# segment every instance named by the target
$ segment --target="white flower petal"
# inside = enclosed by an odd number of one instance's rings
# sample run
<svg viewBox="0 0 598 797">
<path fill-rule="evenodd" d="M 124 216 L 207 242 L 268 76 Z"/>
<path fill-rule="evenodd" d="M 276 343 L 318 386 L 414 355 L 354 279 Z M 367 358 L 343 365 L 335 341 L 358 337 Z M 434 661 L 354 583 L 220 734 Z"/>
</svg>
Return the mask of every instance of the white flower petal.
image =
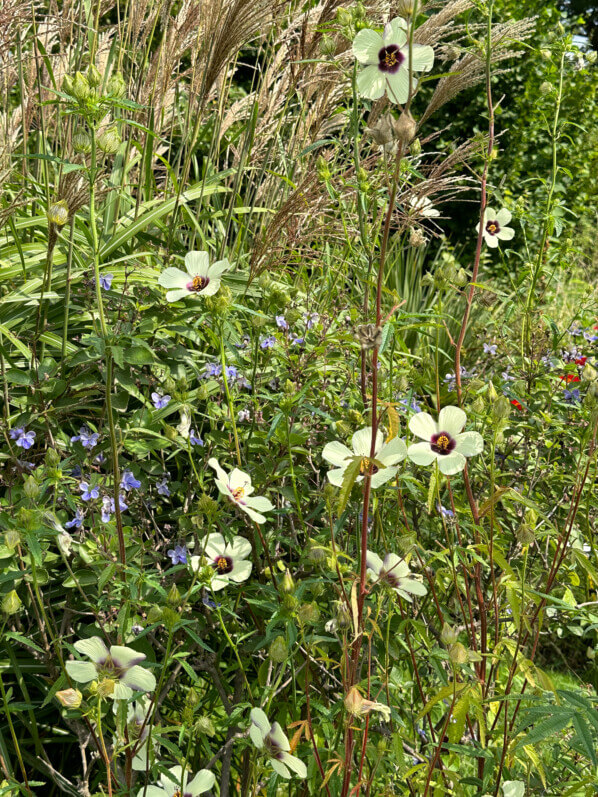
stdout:
<svg viewBox="0 0 598 797">
<path fill-rule="evenodd" d="M 219 278 L 223 273 L 231 268 L 232 264 L 226 258 L 221 260 L 217 261 L 210 266 L 208 270 L 208 276 L 210 279 Z"/>
<path fill-rule="evenodd" d="M 190 560 L 190 565 L 192 572 L 196 573 L 199 571 L 201 563 L 201 557 L 197 555 L 196 556 L 192 556 Z"/>
<path fill-rule="evenodd" d="M 385 465 L 395 465 L 404 460 L 407 454 L 407 448 L 404 440 L 398 437 L 394 437 L 383 445 L 376 457 L 380 461 Z"/>
<path fill-rule="evenodd" d="M 158 284 L 168 289 L 185 289 L 190 280 L 189 274 L 175 267 L 168 267 L 158 276 Z"/>
<path fill-rule="evenodd" d="M 210 583 L 210 587 L 213 592 L 219 591 L 229 586 L 230 582 L 227 574 L 222 575 L 215 575 L 212 579 Z"/>
<path fill-rule="evenodd" d="M 429 441 L 438 430 L 437 424 L 429 413 L 421 412 L 413 415 L 409 422 L 409 428 L 412 433 L 421 439 Z"/>
<path fill-rule="evenodd" d="M 228 484 L 231 490 L 235 490 L 242 489 L 247 495 L 247 489 L 251 484 L 251 479 L 249 475 L 238 468 L 236 466 L 231 472 L 228 478 Z"/>
<path fill-rule="evenodd" d="M 499 224 L 501 228 L 509 224 L 512 218 L 511 212 L 507 208 L 502 208 L 496 215 L 496 220 Z"/>
<path fill-rule="evenodd" d="M 290 750 L 290 745 L 288 739 L 279 723 L 278 722 L 274 722 L 271 727 L 270 732 L 270 737 L 282 750 L 286 751 Z"/>
<path fill-rule="evenodd" d="M 498 239 L 496 235 L 493 235 L 485 231 L 483 234 L 485 242 L 489 248 L 497 248 L 499 244 L 498 243 Z"/>
<path fill-rule="evenodd" d="M 127 647 L 121 646 L 111 646 L 110 651 L 110 655 L 116 666 L 122 669 L 126 669 L 140 663 L 146 659 L 146 655 Z"/>
<path fill-rule="evenodd" d="M 354 433 L 352 437 L 352 445 L 355 455 L 366 457 L 370 456 L 372 436 L 372 427 L 366 427 Z M 375 447 L 375 452 L 379 451 L 383 443 L 383 433 L 378 429 L 376 434 Z"/>
<path fill-rule="evenodd" d="M 490 221 L 497 220 L 497 213 L 493 207 L 487 206 L 484 213 L 484 223 Z"/>
<path fill-rule="evenodd" d="M 213 457 L 209 459 L 207 464 L 215 470 L 217 475 L 218 479 L 225 483 L 228 483 L 228 477 L 226 473 L 215 458 Z"/>
<path fill-rule="evenodd" d="M 414 579 L 406 579 L 401 581 L 400 585 L 400 589 L 413 594 L 423 596 L 427 594 L 427 589 L 423 583 Z"/>
<path fill-rule="evenodd" d="M 196 295 L 208 296 L 215 295 L 218 291 L 221 284 L 221 280 L 217 278 L 213 279 L 210 279 L 206 287 L 196 293 Z"/>
<path fill-rule="evenodd" d="M 273 510 L 274 506 L 268 498 L 261 496 L 252 496 L 254 497 L 247 498 L 245 502 L 247 506 L 261 512 L 267 512 Z"/>
<path fill-rule="evenodd" d="M 207 276 L 209 267 L 209 256 L 207 252 L 203 251 L 190 251 L 185 257 L 185 265 L 189 275 L 193 277 L 198 276 Z"/>
<path fill-rule="evenodd" d="M 185 791 L 190 793 L 193 797 L 197 797 L 212 788 L 215 782 L 215 777 L 213 773 L 205 769 L 201 769 L 195 776 L 186 786 Z"/>
<path fill-rule="evenodd" d="M 339 487 L 343 486 L 342 485 L 346 468 L 331 469 L 327 474 L 329 482 L 334 486 Z"/>
<path fill-rule="evenodd" d="M 285 765 L 280 761 L 274 758 L 270 758 L 270 762 L 272 767 L 277 774 L 286 779 L 290 779 L 291 775 L 289 771 Z"/>
<path fill-rule="evenodd" d="M 133 693 L 132 688 L 125 684 L 124 684 L 122 680 L 115 682 L 114 689 L 110 697 L 115 700 L 128 700 L 132 697 Z"/>
<path fill-rule="evenodd" d="M 307 774 L 307 767 L 301 760 L 287 752 L 283 752 L 280 757 L 283 764 L 284 764 L 301 778 L 306 778 Z"/>
<path fill-rule="evenodd" d="M 236 583 L 240 583 L 248 579 L 252 570 L 252 563 L 247 560 L 243 560 L 234 563 L 232 571 L 227 574 L 230 580 Z"/>
<path fill-rule="evenodd" d="M 398 469 L 393 466 L 383 468 L 379 469 L 376 473 L 372 475 L 371 480 L 371 485 L 372 489 L 376 489 L 380 486 L 391 480 L 396 474 Z"/>
<path fill-rule="evenodd" d="M 466 421 L 466 413 L 458 407 L 454 406 L 447 406 L 440 410 L 438 420 L 438 432 L 444 431 L 454 438 L 461 432 L 465 425 Z"/>
<path fill-rule="evenodd" d="M 504 241 L 512 240 L 515 234 L 515 229 L 508 227 L 502 227 L 496 235 L 499 240 L 506 240 Z"/>
<path fill-rule="evenodd" d="M 378 576 L 383 566 L 383 562 L 381 558 L 375 553 L 368 550 L 366 554 L 366 562 L 367 568 L 373 571 L 376 576 Z"/>
<path fill-rule="evenodd" d="M 460 472 L 464 469 L 466 462 L 465 456 L 455 450 L 449 454 L 438 457 L 438 464 L 441 472 L 446 475 L 453 475 Z"/>
<path fill-rule="evenodd" d="M 251 543 L 246 539 L 240 536 L 235 536 L 229 547 L 230 552 L 233 558 L 239 559 L 245 559 L 251 554 Z"/>
<path fill-rule="evenodd" d="M 406 33 L 407 27 L 406 21 L 400 17 L 395 17 L 386 24 L 384 29 L 382 38 L 384 45 L 395 44 L 401 47 L 406 43 L 407 39 Z"/>
<path fill-rule="evenodd" d="M 260 730 L 262 743 L 263 745 L 263 738 L 270 732 L 271 724 L 262 708 L 253 708 L 250 713 L 251 724 Z"/>
<path fill-rule="evenodd" d="M 353 42 L 352 48 L 354 56 L 360 63 L 367 64 L 377 64 L 379 51 L 383 46 L 383 41 L 381 36 L 373 30 L 369 29 L 364 29 L 358 32 Z"/>
<path fill-rule="evenodd" d="M 185 288 L 186 289 L 179 289 L 168 291 L 166 294 L 166 300 L 169 302 L 175 302 L 181 300 L 187 296 L 191 295 L 189 291 Z"/>
<path fill-rule="evenodd" d="M 266 522 L 267 518 L 247 505 L 238 504 L 239 508 L 245 512 L 252 519 L 259 524 L 262 524 Z"/>
<path fill-rule="evenodd" d="M 456 440 L 456 446 L 455 450 L 467 457 L 476 455 L 482 452 L 484 445 L 483 437 L 478 432 L 471 431 L 457 435 Z"/>
<path fill-rule="evenodd" d="M 152 692 L 156 687 L 156 679 L 152 673 L 140 666 L 137 665 L 130 668 L 121 679 L 121 682 L 128 686 L 135 691 L 146 692 Z"/>
<path fill-rule="evenodd" d="M 353 452 L 345 445 L 338 441 L 327 443 L 322 452 L 322 457 L 332 465 L 341 466 L 348 464 L 345 460 L 350 460 L 353 456 Z"/>
<path fill-rule="evenodd" d="M 74 643 L 74 646 L 77 651 L 86 656 L 96 663 L 103 663 L 109 655 L 109 651 L 103 640 L 99 637 L 92 637 L 92 638 L 80 640 Z"/>
<path fill-rule="evenodd" d="M 387 90 L 387 94 L 390 101 L 400 104 L 406 103 L 409 96 L 409 76 L 407 58 L 395 74 L 386 73 Z M 412 80 L 412 90 L 415 91 L 416 83 L 415 79 Z"/>
<path fill-rule="evenodd" d="M 68 675 L 75 681 L 81 683 L 86 683 L 96 679 L 97 677 L 97 670 L 94 664 L 90 662 L 71 661 L 67 661 L 65 665 Z"/>
<path fill-rule="evenodd" d="M 154 785 L 149 785 L 149 786 L 141 788 L 137 794 L 137 797 L 157 797 L 167 797 L 167 793 L 161 787 Z M 146 767 L 145 760 L 143 762 L 142 771 L 145 771 Z"/>
<path fill-rule="evenodd" d="M 359 94 L 364 97 L 372 100 L 376 100 L 382 97 L 385 91 L 386 86 L 385 73 L 381 72 L 377 65 L 368 66 L 357 75 L 356 85 Z"/>
<path fill-rule="evenodd" d="M 410 571 L 408 566 L 404 559 L 403 559 L 393 552 L 388 552 L 383 561 L 383 568 L 387 573 L 391 573 L 398 578 L 408 575 Z"/>
<path fill-rule="evenodd" d="M 222 554 L 225 550 L 226 546 L 225 540 L 222 534 L 218 533 L 211 533 L 206 537 L 204 544 L 204 550 L 207 558 L 211 560 Z"/>
<path fill-rule="evenodd" d="M 422 442 L 411 445 L 408 449 L 408 456 L 411 461 L 418 465 L 425 466 L 430 465 L 437 457 L 435 453 L 431 448 L 429 443 Z"/>
<path fill-rule="evenodd" d="M 434 51 L 432 47 L 428 45 L 422 45 L 414 43 L 412 47 L 412 69 L 415 71 L 423 71 L 427 72 L 431 70 L 434 62 Z"/>
</svg>

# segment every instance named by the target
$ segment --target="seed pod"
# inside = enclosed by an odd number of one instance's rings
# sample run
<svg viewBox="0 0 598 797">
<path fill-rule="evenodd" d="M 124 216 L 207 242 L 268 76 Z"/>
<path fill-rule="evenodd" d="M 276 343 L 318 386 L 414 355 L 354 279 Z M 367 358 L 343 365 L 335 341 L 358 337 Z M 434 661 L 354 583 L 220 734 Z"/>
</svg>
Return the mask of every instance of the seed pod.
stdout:
<svg viewBox="0 0 598 797">
<path fill-rule="evenodd" d="M 285 662 L 288 656 L 288 648 L 285 640 L 283 636 L 278 636 L 273 641 L 269 647 L 268 651 L 268 655 L 271 661 L 279 664 Z"/>
<path fill-rule="evenodd" d="M 69 209 L 67 203 L 62 199 L 51 204 L 48 209 L 47 214 L 48 221 L 58 226 L 62 226 L 67 223 L 69 215 Z"/>
<path fill-rule="evenodd" d="M 454 629 L 445 621 L 441 633 L 440 637 L 442 642 L 447 646 L 452 645 L 458 642 L 458 632 Z"/>
<path fill-rule="evenodd" d="M 13 550 L 19 545 L 20 541 L 20 536 L 17 530 L 7 530 L 4 535 L 4 542 L 7 548 Z"/>
<path fill-rule="evenodd" d="M 72 93 L 75 98 L 81 102 L 83 102 L 89 98 L 90 94 L 90 87 L 87 79 L 81 72 L 77 72 L 72 82 Z"/>
<path fill-rule="evenodd" d="M 344 704 L 348 713 L 355 716 L 361 715 L 363 706 L 363 699 L 357 688 L 353 686 L 344 698 Z"/>
<path fill-rule="evenodd" d="M 121 74 L 117 73 L 109 79 L 106 85 L 106 94 L 111 97 L 117 99 L 125 98 L 127 86 Z"/>
<path fill-rule="evenodd" d="M 75 151 L 82 153 L 87 153 L 91 152 L 92 144 L 91 137 L 85 130 L 81 130 L 76 132 L 73 136 L 73 146 Z"/>
<path fill-rule="evenodd" d="M 10 615 L 17 613 L 20 609 L 22 603 L 15 589 L 13 589 L 3 597 L 1 606 L 3 614 Z"/>
<path fill-rule="evenodd" d="M 118 150 L 122 142 L 116 127 L 114 126 L 106 129 L 98 136 L 97 141 L 98 148 L 107 154 L 115 154 Z"/>
<path fill-rule="evenodd" d="M 410 112 L 405 110 L 400 116 L 395 126 L 396 137 L 406 146 L 414 139 L 417 129 L 417 125 Z"/>
<path fill-rule="evenodd" d="M 92 64 L 88 70 L 87 77 L 89 85 L 94 88 L 100 85 L 102 81 L 102 76 L 96 66 Z"/>
</svg>

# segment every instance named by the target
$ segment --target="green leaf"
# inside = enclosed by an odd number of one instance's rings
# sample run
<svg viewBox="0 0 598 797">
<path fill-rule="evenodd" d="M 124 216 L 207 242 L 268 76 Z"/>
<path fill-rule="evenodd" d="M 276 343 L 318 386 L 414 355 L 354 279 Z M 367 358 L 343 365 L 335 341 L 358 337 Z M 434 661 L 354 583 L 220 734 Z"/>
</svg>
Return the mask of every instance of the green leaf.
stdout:
<svg viewBox="0 0 598 797">
<path fill-rule="evenodd" d="M 574 711 L 567 711 L 557 713 L 534 727 L 527 736 L 518 742 L 515 749 L 517 749 L 524 745 L 535 744 L 557 733 L 569 724 L 576 714 Z"/>
<path fill-rule="evenodd" d="M 573 725 L 576 732 L 576 739 L 595 768 L 598 764 L 598 761 L 596 755 L 594 741 L 590 729 L 580 713 L 575 713 L 572 719 Z"/>
<path fill-rule="evenodd" d="M 362 459 L 358 457 L 347 467 L 344 474 L 343 481 L 340 491 L 337 508 L 337 514 L 341 516 L 348 502 L 352 488 L 356 480 L 360 473 L 362 463 Z"/>
</svg>

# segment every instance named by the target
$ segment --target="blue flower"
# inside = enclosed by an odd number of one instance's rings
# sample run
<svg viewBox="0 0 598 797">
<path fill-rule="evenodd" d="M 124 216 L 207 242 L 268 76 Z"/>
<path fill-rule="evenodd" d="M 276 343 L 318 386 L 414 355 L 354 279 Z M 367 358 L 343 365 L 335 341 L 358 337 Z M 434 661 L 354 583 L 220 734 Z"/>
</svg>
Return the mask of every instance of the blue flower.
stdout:
<svg viewBox="0 0 598 797">
<path fill-rule="evenodd" d="M 108 523 L 111 518 L 111 514 L 115 512 L 115 502 L 113 497 L 107 495 L 103 497 L 102 502 L 101 518 L 103 523 Z M 125 503 L 123 495 L 119 493 L 119 510 L 122 512 L 128 509 L 128 505 Z"/>
<path fill-rule="evenodd" d="M 195 429 L 191 429 L 189 439 L 191 445 L 204 446 L 204 443 L 200 436 L 197 433 Z"/>
<path fill-rule="evenodd" d="M 99 438 L 99 433 L 90 431 L 88 427 L 84 426 L 79 429 L 79 435 L 73 436 L 70 438 L 71 442 L 75 442 L 80 441 L 84 448 L 91 449 L 97 445 Z"/>
<path fill-rule="evenodd" d="M 241 422 L 250 421 L 251 417 L 250 410 L 246 408 L 241 410 L 240 410 L 237 417 L 238 422 Z"/>
<path fill-rule="evenodd" d="M 101 453 L 98 453 L 94 459 L 94 462 L 98 464 L 102 464 L 106 461 L 106 457 L 104 453 L 100 452 Z"/>
<path fill-rule="evenodd" d="M 583 337 L 589 342 L 593 342 L 598 341 L 598 335 L 591 331 L 587 330 L 583 332 Z"/>
<path fill-rule="evenodd" d="M 99 488 L 96 486 L 92 486 L 87 482 L 84 481 L 80 483 L 79 488 L 82 493 L 82 500 L 87 501 L 99 498 Z"/>
<path fill-rule="evenodd" d="M 158 494 L 164 496 L 169 497 L 171 494 L 167 483 L 167 479 L 163 477 L 163 479 L 157 482 L 156 486 Z"/>
<path fill-rule="evenodd" d="M 157 410 L 163 409 L 168 405 L 171 400 L 171 395 L 163 395 L 157 392 L 152 392 L 151 396 L 153 404 Z"/>
<path fill-rule="evenodd" d="M 207 363 L 204 367 L 204 378 L 217 377 L 221 376 L 222 370 L 222 365 L 216 361 L 212 363 Z"/>
<path fill-rule="evenodd" d="M 261 340 L 260 344 L 260 348 L 264 350 L 269 349 L 274 347 L 276 343 L 276 340 L 272 335 Z"/>
<path fill-rule="evenodd" d="M 564 400 L 569 403 L 581 403 L 580 389 L 574 389 L 570 390 L 564 389 Z"/>
<path fill-rule="evenodd" d="M 241 374 L 240 373 L 237 379 L 237 384 L 239 388 L 251 389 L 251 385 L 245 376 Z"/>
<path fill-rule="evenodd" d="M 114 276 L 112 273 L 107 273 L 100 276 L 100 285 L 102 289 L 106 290 L 110 290 L 111 286 Z"/>
<path fill-rule="evenodd" d="M 171 559 L 173 565 L 180 564 L 187 564 L 187 550 L 185 546 L 176 545 L 174 549 L 167 550 L 168 555 Z"/>
<path fill-rule="evenodd" d="M 277 315 L 276 317 L 275 315 L 275 320 L 278 327 L 279 328 L 284 330 L 288 330 L 289 329 L 289 325 L 284 316 L 285 315 Z"/>
<path fill-rule="evenodd" d="M 483 352 L 492 355 L 496 355 L 497 349 L 497 344 L 488 344 L 484 343 L 483 346 Z"/>
<path fill-rule="evenodd" d="M 28 451 L 34 444 L 36 433 L 33 431 L 26 431 L 24 427 L 19 427 L 10 431 L 10 437 L 16 441 L 16 445 Z"/>
<path fill-rule="evenodd" d="M 141 486 L 141 482 L 134 477 L 133 473 L 129 470 L 125 470 L 123 473 L 120 484 L 121 488 L 128 492 L 133 489 L 139 489 Z"/>
<path fill-rule="evenodd" d="M 81 509 L 77 509 L 74 517 L 69 521 L 65 523 L 65 528 L 81 528 L 83 523 L 84 515 Z"/>
<path fill-rule="evenodd" d="M 291 341 L 291 345 L 295 346 L 296 345 L 301 345 L 305 342 L 303 337 L 294 336 L 292 340 Z"/>
<path fill-rule="evenodd" d="M 415 398 L 411 398 L 410 402 L 408 398 L 403 398 L 398 401 L 398 404 L 406 408 L 407 409 L 417 413 L 421 412 L 421 406 L 416 402 Z"/>
<path fill-rule="evenodd" d="M 315 312 L 310 313 L 305 313 L 303 317 L 306 324 L 306 327 L 308 330 L 313 328 L 317 324 L 319 320 L 319 314 Z"/>
<path fill-rule="evenodd" d="M 437 507 L 442 516 L 446 518 L 450 518 L 454 517 L 454 513 L 451 509 L 446 509 L 444 506 L 439 503 L 437 503 Z"/>
<path fill-rule="evenodd" d="M 225 373 L 227 380 L 232 379 L 236 379 L 238 376 L 238 371 L 236 367 L 234 366 L 226 366 L 225 369 Z"/>
<path fill-rule="evenodd" d="M 583 330 L 582 329 L 579 325 L 573 325 L 569 328 L 568 332 L 572 337 L 576 337 L 582 335 Z"/>
</svg>

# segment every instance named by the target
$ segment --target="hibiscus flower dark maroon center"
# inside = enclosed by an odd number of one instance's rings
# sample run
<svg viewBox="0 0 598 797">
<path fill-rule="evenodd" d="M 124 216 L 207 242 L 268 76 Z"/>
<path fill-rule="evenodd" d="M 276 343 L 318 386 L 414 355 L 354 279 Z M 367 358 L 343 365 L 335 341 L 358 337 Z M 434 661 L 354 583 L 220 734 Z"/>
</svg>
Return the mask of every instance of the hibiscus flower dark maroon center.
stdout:
<svg viewBox="0 0 598 797">
<path fill-rule="evenodd" d="M 442 431 L 432 436 L 431 441 L 430 441 L 432 450 L 437 453 L 443 455 L 449 454 L 456 446 L 456 441 L 446 432 Z"/>
<path fill-rule="evenodd" d="M 378 55 L 379 61 L 379 69 L 384 72 L 395 74 L 399 69 L 405 58 L 398 45 L 394 44 L 387 45 L 380 50 Z"/>
<path fill-rule="evenodd" d="M 220 555 L 214 560 L 213 565 L 214 569 L 221 574 L 225 574 L 230 573 L 233 569 L 233 563 L 231 558 L 223 555 Z"/>
<path fill-rule="evenodd" d="M 500 227 L 499 223 L 495 220 L 489 220 L 486 224 L 486 231 L 492 235 L 496 235 L 500 231 Z"/>
<path fill-rule="evenodd" d="M 207 276 L 195 276 L 192 281 L 187 284 L 187 289 L 190 291 L 197 292 L 201 291 L 206 288 L 210 281 Z"/>
<path fill-rule="evenodd" d="M 360 472 L 363 476 L 368 471 L 370 466 L 370 462 L 369 458 L 363 458 L 361 462 L 360 468 Z M 372 475 L 378 472 L 379 467 L 372 463 L 371 468 L 371 473 Z"/>
</svg>

